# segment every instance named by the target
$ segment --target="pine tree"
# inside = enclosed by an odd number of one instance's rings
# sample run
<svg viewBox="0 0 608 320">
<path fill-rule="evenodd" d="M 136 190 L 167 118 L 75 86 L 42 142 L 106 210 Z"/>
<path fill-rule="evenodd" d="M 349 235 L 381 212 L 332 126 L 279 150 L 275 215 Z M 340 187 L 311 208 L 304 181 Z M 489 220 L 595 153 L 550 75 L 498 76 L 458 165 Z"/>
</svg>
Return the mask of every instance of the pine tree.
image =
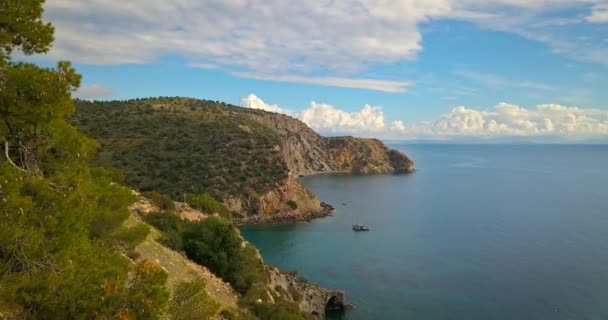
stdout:
<svg viewBox="0 0 608 320">
<path fill-rule="evenodd" d="M 141 234 L 141 229 L 131 233 L 121 225 L 129 214 L 127 206 L 134 200 L 130 191 L 112 181 L 108 171 L 89 167 L 88 162 L 95 154 L 96 142 L 84 136 L 66 122 L 65 118 L 75 111 L 71 93 L 78 88 L 81 79 L 69 62 L 59 62 L 56 68 L 43 68 L 31 63 L 14 62 L 11 57 L 12 52 L 19 51 L 26 55 L 46 53 L 52 44 L 54 30 L 51 24 L 41 21 L 44 0 L 2 0 L 0 4 L 0 138 L 2 153 L 0 164 L 0 318 L 65 319 L 121 318 L 126 319 L 151 319 L 160 317 L 166 308 L 168 295 L 164 285 L 167 273 L 153 262 L 145 261 L 135 265 L 123 253 L 134 244 L 126 240 L 138 237 L 124 235 Z"/>
</svg>

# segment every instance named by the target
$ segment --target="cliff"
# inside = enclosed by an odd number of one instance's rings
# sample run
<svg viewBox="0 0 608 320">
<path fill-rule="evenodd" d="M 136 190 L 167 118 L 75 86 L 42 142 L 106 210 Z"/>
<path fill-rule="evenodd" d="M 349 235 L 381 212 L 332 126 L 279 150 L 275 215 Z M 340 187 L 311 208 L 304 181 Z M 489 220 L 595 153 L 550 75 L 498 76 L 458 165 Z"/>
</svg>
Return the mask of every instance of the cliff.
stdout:
<svg viewBox="0 0 608 320">
<path fill-rule="evenodd" d="M 339 172 L 368 174 L 391 173 L 411 173 L 415 170 L 413 161 L 401 152 L 388 148 L 381 140 L 350 137 L 322 137 L 302 122 L 289 116 L 273 113 L 265 112 L 252 115 L 252 119 L 275 131 L 280 138 L 280 151 L 284 161 L 291 173 L 295 175 L 305 175 L 319 173 L 328 173 Z"/>
<path fill-rule="evenodd" d="M 120 169 L 125 175 L 125 183 L 141 191 L 158 191 L 169 195 L 175 199 L 186 199 L 190 196 L 207 193 L 223 203 L 234 213 L 235 221 L 243 223 L 257 223 L 303 221 L 327 215 L 331 212 L 331 207 L 322 203 L 297 180 L 298 176 L 311 174 L 341 172 L 365 174 L 388 173 L 408 173 L 414 171 L 414 163 L 401 152 L 387 148 L 380 140 L 349 137 L 323 137 L 295 118 L 284 115 L 232 106 L 220 102 L 182 98 L 152 98 L 124 101 L 92 102 L 77 101 L 77 111 L 70 122 L 100 142 L 101 148 L 95 161 L 98 165 Z"/>
</svg>

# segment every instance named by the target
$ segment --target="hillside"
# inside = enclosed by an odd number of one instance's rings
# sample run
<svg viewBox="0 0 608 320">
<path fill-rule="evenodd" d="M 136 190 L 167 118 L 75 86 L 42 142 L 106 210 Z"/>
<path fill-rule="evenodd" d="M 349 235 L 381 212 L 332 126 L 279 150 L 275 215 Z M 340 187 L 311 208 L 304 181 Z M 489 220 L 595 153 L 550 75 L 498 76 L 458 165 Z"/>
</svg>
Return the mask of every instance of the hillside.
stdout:
<svg viewBox="0 0 608 320">
<path fill-rule="evenodd" d="M 259 110 L 247 109 L 212 101 L 183 98 L 152 98 L 124 101 L 96 102 L 77 101 L 77 110 L 70 122 L 100 142 L 101 148 L 95 163 L 107 167 L 117 168 L 124 172 L 127 184 L 141 191 L 157 190 L 179 200 L 202 194 L 209 194 L 227 206 L 241 222 L 267 222 L 307 220 L 328 214 L 331 208 L 321 202 L 296 180 L 299 175 L 336 172 L 369 173 L 410 172 L 414 170 L 413 162 L 400 152 L 388 149 L 380 140 L 345 137 L 322 137 L 300 121 L 291 117 Z"/>
<path fill-rule="evenodd" d="M 184 311 L 171 310 L 171 318 L 176 319 L 284 319 L 277 314 L 283 313 L 291 319 L 324 319 L 326 310 L 345 310 L 351 306 L 346 303 L 343 291 L 325 289 L 297 278 L 294 274 L 281 271 L 264 263 L 259 253 L 243 239 L 235 226 L 226 224 L 227 229 L 214 229 L 214 239 L 221 238 L 220 248 L 221 254 L 216 257 L 245 254 L 247 262 L 243 264 L 240 259 L 229 258 L 231 271 L 241 276 L 235 278 L 225 272 L 217 271 L 213 258 L 196 261 L 201 251 L 192 252 L 189 248 L 188 237 L 188 229 L 199 230 L 198 226 L 206 224 L 215 225 L 224 219 L 205 212 L 199 211 L 183 203 L 175 203 L 172 210 L 163 211 L 159 204 L 137 193 L 137 200 L 130 208 L 131 214 L 125 223 L 126 227 L 146 226 L 152 230 L 129 254 L 135 261 L 156 261 L 168 273 L 167 286 L 175 302 L 181 286 L 188 283 L 202 283 L 201 292 L 178 308 Z M 240 281 L 234 281 L 242 276 L 254 279 L 243 288 Z M 262 307 L 271 309 L 273 315 L 267 318 L 263 315 Z M 196 242 L 204 239 L 199 232 L 196 238 Z M 179 241 L 167 241 L 179 238 Z M 237 250 L 232 252 L 232 246 Z"/>
</svg>

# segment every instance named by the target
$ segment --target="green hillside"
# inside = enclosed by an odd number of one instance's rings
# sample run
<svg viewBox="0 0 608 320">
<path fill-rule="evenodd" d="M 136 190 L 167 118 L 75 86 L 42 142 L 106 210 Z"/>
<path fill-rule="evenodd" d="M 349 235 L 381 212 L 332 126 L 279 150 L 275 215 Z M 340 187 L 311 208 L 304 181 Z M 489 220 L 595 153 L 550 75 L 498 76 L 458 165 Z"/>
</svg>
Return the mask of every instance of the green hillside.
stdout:
<svg viewBox="0 0 608 320">
<path fill-rule="evenodd" d="M 118 168 L 124 172 L 127 184 L 142 191 L 154 190 L 170 195 L 177 200 L 189 195 L 208 193 L 220 201 L 231 195 L 246 198 L 246 209 L 257 210 L 255 198 L 273 189 L 276 183 L 287 178 L 288 170 L 277 149 L 279 142 L 277 134 L 259 123 L 248 118 L 248 113 L 263 112 L 232 107 L 219 102 L 180 98 L 156 98 L 115 102 L 97 102 L 77 101 L 77 111 L 70 121 L 85 133 L 97 139 L 102 147 L 94 163 L 107 167 Z"/>
</svg>

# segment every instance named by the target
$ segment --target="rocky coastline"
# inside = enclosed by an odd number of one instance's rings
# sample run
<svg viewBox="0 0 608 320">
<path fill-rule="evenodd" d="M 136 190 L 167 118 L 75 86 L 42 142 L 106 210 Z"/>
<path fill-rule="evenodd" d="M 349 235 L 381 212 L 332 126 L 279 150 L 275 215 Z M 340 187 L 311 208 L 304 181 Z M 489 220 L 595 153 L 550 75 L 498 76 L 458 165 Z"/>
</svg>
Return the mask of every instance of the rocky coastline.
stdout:
<svg viewBox="0 0 608 320">
<path fill-rule="evenodd" d="M 335 209 L 332 205 L 321 201 L 321 209 L 304 212 L 288 212 L 272 215 L 261 215 L 249 216 L 241 218 L 234 218 L 234 223 L 240 226 L 266 224 L 278 224 L 301 223 L 307 223 L 313 220 L 332 216 Z"/>
</svg>

